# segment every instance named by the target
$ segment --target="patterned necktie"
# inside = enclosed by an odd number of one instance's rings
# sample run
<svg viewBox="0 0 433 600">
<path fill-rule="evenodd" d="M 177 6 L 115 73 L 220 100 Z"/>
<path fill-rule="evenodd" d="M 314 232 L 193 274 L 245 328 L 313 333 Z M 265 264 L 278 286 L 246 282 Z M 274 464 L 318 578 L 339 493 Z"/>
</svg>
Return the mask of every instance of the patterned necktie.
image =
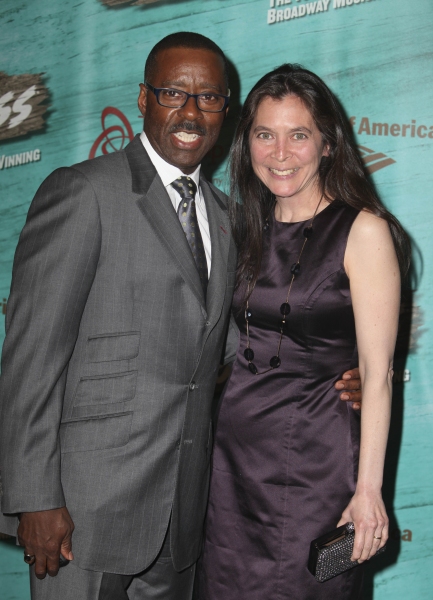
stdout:
<svg viewBox="0 0 433 600">
<path fill-rule="evenodd" d="M 195 197 L 197 190 L 195 182 L 189 177 L 185 176 L 181 176 L 171 183 L 172 187 L 181 195 L 181 201 L 178 208 L 178 215 L 194 258 L 199 274 L 205 297 L 208 283 L 208 272 L 206 258 L 202 238 L 198 224 Z"/>
</svg>

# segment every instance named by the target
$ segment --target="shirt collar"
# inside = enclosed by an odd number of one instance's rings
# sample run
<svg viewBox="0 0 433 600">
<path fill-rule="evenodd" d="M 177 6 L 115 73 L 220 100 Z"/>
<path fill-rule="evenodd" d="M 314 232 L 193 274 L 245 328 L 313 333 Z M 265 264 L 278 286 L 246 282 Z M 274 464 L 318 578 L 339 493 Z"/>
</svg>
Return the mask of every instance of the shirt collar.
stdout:
<svg viewBox="0 0 433 600">
<path fill-rule="evenodd" d="M 140 134 L 140 138 L 144 147 L 148 154 L 150 159 L 157 171 L 157 172 L 161 179 L 164 186 L 167 187 L 176 179 L 180 176 L 186 175 L 178 168 L 168 163 L 155 151 L 146 135 L 144 131 Z M 201 165 L 199 165 L 193 173 L 188 176 L 193 179 L 199 189 L 200 171 Z"/>
</svg>

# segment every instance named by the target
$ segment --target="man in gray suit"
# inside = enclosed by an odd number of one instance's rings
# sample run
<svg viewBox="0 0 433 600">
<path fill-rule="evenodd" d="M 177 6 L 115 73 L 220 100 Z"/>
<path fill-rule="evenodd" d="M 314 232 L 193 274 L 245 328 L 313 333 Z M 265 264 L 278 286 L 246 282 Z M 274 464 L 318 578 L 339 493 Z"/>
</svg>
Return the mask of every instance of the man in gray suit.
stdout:
<svg viewBox="0 0 433 600">
<path fill-rule="evenodd" d="M 146 85 L 141 85 L 139 108 L 145 117 L 144 132 L 123 151 L 56 171 L 43 183 L 34 200 L 17 249 L 7 316 L 7 336 L 3 351 L 1 455 L 3 486 L 2 511 L 9 514 L 22 513 L 18 539 L 29 556 L 35 555 L 35 576 L 56 575 L 60 553 L 71 559 L 71 538 L 74 525 L 74 562 L 62 569 L 57 579 L 31 580 L 34 598 L 124 598 L 133 575 L 143 573 L 137 597 L 188 598 L 199 551 L 206 501 L 212 440 L 211 403 L 228 321 L 236 262 L 224 195 L 209 183 L 200 172 L 200 160 L 215 144 L 226 113 L 229 93 L 224 55 L 213 42 L 196 34 L 178 34 L 160 42 L 146 63 Z M 186 218 L 189 231 L 200 226 L 203 253 L 196 260 L 206 260 L 204 283 L 183 227 Z M 185 174 L 187 188 L 196 190 L 192 218 L 177 214 L 178 205 L 192 202 L 181 188 L 170 185 Z M 158 91 L 162 88 L 176 88 L 197 96 Z M 103 576 L 104 572 L 131 577 Z"/>
<path fill-rule="evenodd" d="M 0 445 L 3 486 L 2 510 L 12 532 L 14 515 L 20 515 L 18 538 L 30 565 L 32 597 L 37 600 L 190 599 L 195 563 L 199 555 L 207 494 L 212 437 L 212 398 L 219 364 L 226 337 L 236 264 L 236 251 L 231 237 L 225 196 L 200 174 L 200 161 L 215 143 L 227 111 L 229 93 L 225 56 L 216 44 L 197 34 L 179 33 L 164 38 L 149 54 L 138 105 L 145 118 L 144 131 L 123 151 L 55 171 L 40 187 L 32 204 L 16 251 L 2 364 Z M 74 562 L 59 570 L 59 554 Z M 234 355 L 235 348 L 226 347 L 226 356 Z"/>
</svg>

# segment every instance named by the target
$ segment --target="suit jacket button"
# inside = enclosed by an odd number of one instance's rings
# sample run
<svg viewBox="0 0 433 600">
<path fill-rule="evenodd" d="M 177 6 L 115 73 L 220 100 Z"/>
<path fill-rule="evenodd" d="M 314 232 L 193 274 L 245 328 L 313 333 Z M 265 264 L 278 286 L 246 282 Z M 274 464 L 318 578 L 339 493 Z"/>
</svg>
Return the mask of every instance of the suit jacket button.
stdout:
<svg viewBox="0 0 433 600">
<path fill-rule="evenodd" d="M 208 326 L 210 326 L 210 321 L 206 321 L 205 325 Z"/>
<path fill-rule="evenodd" d="M 189 385 L 189 389 L 192 390 L 196 389 L 198 387 L 196 383 L 197 382 L 192 381 Z"/>
</svg>

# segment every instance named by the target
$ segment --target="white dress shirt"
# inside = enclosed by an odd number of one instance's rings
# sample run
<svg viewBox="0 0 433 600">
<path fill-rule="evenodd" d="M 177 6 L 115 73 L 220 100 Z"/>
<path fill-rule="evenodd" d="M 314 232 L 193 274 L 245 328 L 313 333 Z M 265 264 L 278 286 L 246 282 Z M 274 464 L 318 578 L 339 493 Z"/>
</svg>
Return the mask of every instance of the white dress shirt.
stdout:
<svg viewBox="0 0 433 600">
<path fill-rule="evenodd" d="M 149 156 L 149 157 L 162 181 L 171 200 L 176 213 L 181 200 L 181 196 L 170 184 L 180 176 L 186 175 L 180 169 L 166 162 L 152 147 L 145 133 L 143 131 L 140 136 L 143 145 Z M 208 270 L 208 275 L 210 278 L 211 264 L 211 243 L 208 220 L 205 202 L 203 196 L 199 183 L 200 173 L 200 164 L 195 171 L 188 176 L 193 179 L 197 187 L 197 191 L 195 199 L 197 211 L 197 218 L 204 247 Z"/>
</svg>

